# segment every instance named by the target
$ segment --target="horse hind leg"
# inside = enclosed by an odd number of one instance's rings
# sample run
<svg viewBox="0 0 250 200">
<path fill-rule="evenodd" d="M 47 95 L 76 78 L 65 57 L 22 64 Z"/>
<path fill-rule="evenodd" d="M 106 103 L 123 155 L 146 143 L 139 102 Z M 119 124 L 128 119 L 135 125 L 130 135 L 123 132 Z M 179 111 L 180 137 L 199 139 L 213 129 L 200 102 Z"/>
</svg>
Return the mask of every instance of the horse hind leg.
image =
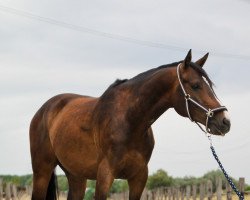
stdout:
<svg viewBox="0 0 250 200">
<path fill-rule="evenodd" d="M 32 196 L 32 200 L 53 200 L 57 199 L 57 186 L 56 179 L 54 171 L 51 172 L 53 173 L 49 173 L 49 171 L 45 170 L 44 173 L 34 173 L 33 176 L 33 187 Z"/>
<path fill-rule="evenodd" d="M 33 123 L 32 125 L 31 123 L 30 134 L 30 145 L 31 155 L 33 174 L 33 183 L 32 200 L 52 200 L 56 198 L 56 193 L 55 180 L 54 182 L 55 177 L 54 170 L 57 164 L 57 159 L 52 148 L 49 138 L 48 134 L 44 131 L 42 130 L 37 130 Z"/>
<path fill-rule="evenodd" d="M 35 157 L 32 157 L 33 178 L 33 185 L 32 200 L 42 200 L 46 199 L 47 200 L 51 200 L 56 199 L 56 187 L 54 170 L 57 164 L 56 159 L 56 157 L 48 152 L 45 153 L 46 149 L 44 149 L 40 147 L 41 150 L 37 151 Z"/>
</svg>

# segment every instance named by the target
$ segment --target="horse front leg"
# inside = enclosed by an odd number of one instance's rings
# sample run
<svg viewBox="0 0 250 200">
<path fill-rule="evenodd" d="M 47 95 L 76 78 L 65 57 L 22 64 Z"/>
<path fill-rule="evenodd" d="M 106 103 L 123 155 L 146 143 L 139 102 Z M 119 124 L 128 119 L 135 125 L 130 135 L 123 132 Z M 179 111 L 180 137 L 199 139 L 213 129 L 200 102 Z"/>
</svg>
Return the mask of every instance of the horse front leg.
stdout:
<svg viewBox="0 0 250 200">
<path fill-rule="evenodd" d="M 67 200 L 82 200 L 84 197 L 86 186 L 86 184 L 87 180 L 85 179 L 75 177 L 67 173 L 66 173 L 68 181 L 69 186 L 69 190 Z"/>
<path fill-rule="evenodd" d="M 128 178 L 129 192 L 129 200 L 140 200 L 142 194 L 147 181 L 148 175 L 148 168 L 146 165 L 144 169 L 139 171 L 136 175 L 129 179 Z"/>
<path fill-rule="evenodd" d="M 114 180 L 114 176 L 113 176 L 111 168 L 107 159 L 105 157 L 100 163 L 98 168 L 96 185 L 95 198 L 95 200 L 106 200 L 107 198 L 108 193 L 111 186 Z"/>
</svg>

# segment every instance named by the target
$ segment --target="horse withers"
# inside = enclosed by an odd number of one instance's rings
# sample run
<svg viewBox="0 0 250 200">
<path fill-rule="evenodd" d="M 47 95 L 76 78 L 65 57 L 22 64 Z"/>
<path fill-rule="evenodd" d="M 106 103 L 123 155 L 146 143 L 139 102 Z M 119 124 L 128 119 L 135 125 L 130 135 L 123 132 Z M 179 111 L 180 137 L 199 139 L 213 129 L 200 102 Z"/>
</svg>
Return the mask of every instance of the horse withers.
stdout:
<svg viewBox="0 0 250 200">
<path fill-rule="evenodd" d="M 227 115 L 226 108 L 221 106 L 212 88 L 212 82 L 203 68 L 208 54 L 195 62 L 191 62 L 191 49 L 183 61 L 161 66 L 147 71 L 127 80 L 118 80 L 114 83 L 98 98 L 73 94 L 61 94 L 50 99 L 40 108 L 31 121 L 30 130 L 30 144 L 33 172 L 33 191 L 32 200 L 56 199 L 54 168 L 58 165 L 62 168 L 67 177 L 69 185 L 68 199 L 77 200 L 83 199 L 85 191 L 87 178 L 96 180 L 95 200 L 106 200 L 108 192 L 115 178 L 128 180 L 129 189 L 129 200 L 139 200 L 145 186 L 148 175 L 148 165 L 154 145 L 154 139 L 151 126 L 168 108 L 174 108 L 179 115 L 189 118 L 198 123 L 203 124 L 210 133 L 216 135 L 223 135 L 230 130 L 230 121 Z M 215 110 L 212 114 L 205 111 Z"/>
</svg>

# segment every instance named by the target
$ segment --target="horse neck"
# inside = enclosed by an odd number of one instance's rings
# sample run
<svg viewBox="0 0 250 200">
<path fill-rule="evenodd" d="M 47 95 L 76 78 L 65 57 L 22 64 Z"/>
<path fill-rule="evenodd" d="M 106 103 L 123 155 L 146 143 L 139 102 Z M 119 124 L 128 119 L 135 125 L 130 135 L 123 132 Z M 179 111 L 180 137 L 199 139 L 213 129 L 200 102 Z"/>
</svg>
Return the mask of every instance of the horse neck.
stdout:
<svg viewBox="0 0 250 200">
<path fill-rule="evenodd" d="M 157 71 L 151 74 L 143 80 L 140 80 L 132 90 L 131 98 L 131 103 L 127 113 L 127 118 L 130 122 L 136 126 L 140 126 L 147 129 L 169 108 L 173 106 L 172 99 L 173 94 L 175 87 L 176 79 L 177 81 L 176 68 L 174 67 L 170 67 L 168 68 L 164 68 Z"/>
</svg>

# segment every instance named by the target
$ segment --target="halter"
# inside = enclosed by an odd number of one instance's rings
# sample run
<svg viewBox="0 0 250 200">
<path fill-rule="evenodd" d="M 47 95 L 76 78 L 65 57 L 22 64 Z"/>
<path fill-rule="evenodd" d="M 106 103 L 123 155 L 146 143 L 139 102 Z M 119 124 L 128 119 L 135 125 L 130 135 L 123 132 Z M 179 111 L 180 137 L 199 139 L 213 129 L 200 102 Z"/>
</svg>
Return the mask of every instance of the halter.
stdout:
<svg viewBox="0 0 250 200">
<path fill-rule="evenodd" d="M 208 126 L 209 119 L 213 117 L 215 112 L 226 110 L 228 109 L 224 106 L 220 106 L 216 108 L 210 109 L 209 107 L 208 109 L 203 106 L 192 98 L 191 98 L 190 94 L 189 94 L 186 92 L 182 82 L 180 78 L 180 72 L 181 62 L 177 67 L 177 73 L 178 79 L 184 95 L 186 108 L 188 116 L 191 121 L 196 123 L 202 131 L 206 133 L 207 134 L 211 132 Z M 198 122 L 193 120 L 190 113 L 189 106 L 189 102 L 192 103 L 205 112 L 206 116 L 206 122 L 205 131 L 202 127 Z"/>
<path fill-rule="evenodd" d="M 212 109 L 208 108 L 208 109 L 203 106 L 193 99 L 191 97 L 185 90 L 180 78 L 180 70 L 181 62 L 177 67 L 177 73 L 178 79 L 184 95 L 185 99 L 186 108 L 188 116 L 191 121 L 196 123 L 200 128 L 202 131 L 206 133 L 208 138 L 210 142 L 210 148 L 215 159 L 219 165 L 222 171 L 228 182 L 232 188 L 238 196 L 240 200 L 244 200 L 244 191 L 243 193 L 238 190 L 225 170 L 218 157 L 212 144 L 211 136 L 210 133 L 211 133 L 209 127 L 208 129 L 208 125 L 209 119 L 213 117 L 215 112 L 226 110 L 228 109 L 224 106 L 222 106 Z M 205 131 L 199 123 L 193 120 L 190 114 L 189 107 L 189 102 L 193 103 L 195 105 L 204 111 L 207 117 L 206 118 L 206 122 Z"/>
</svg>

